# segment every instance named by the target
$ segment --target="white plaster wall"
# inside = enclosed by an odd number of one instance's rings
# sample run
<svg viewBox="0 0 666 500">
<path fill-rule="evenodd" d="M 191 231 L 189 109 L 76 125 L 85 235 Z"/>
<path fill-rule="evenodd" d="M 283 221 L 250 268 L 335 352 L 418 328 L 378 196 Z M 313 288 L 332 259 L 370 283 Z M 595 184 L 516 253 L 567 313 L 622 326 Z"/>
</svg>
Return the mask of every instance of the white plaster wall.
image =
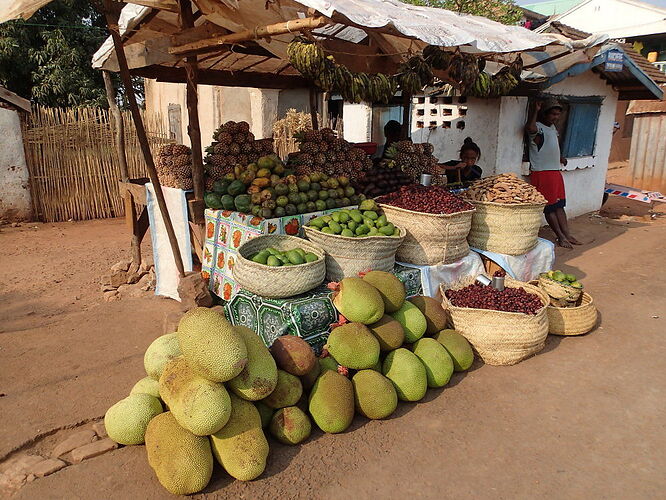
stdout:
<svg viewBox="0 0 666 500">
<path fill-rule="evenodd" d="M 19 114 L 13 110 L 0 107 L 0 129 L 2 133 L 0 139 L 0 217 L 14 221 L 21 220 L 30 220 L 32 216 L 31 199 L 29 187 L 29 176 L 23 146 Z"/>
<path fill-rule="evenodd" d="M 343 106 L 344 134 L 344 139 L 350 142 L 357 143 L 370 142 L 371 138 L 372 122 L 372 108 L 371 104 L 365 103 L 359 103 L 357 104 L 345 102 Z"/>
<path fill-rule="evenodd" d="M 279 92 L 278 107 L 277 109 L 278 119 L 284 118 L 288 110 L 293 108 L 297 111 L 306 113 L 310 111 L 309 100 L 309 89 L 286 89 Z"/>
</svg>

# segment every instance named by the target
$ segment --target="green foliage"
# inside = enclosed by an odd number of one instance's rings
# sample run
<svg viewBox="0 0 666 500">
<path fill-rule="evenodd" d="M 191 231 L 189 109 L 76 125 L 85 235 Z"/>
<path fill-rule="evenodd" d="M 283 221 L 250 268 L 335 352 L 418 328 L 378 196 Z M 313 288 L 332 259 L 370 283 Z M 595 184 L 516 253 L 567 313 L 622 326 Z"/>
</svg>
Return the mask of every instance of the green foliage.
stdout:
<svg viewBox="0 0 666 500">
<path fill-rule="evenodd" d="M 515 24 L 522 18 L 522 13 L 520 9 L 513 0 L 402 0 L 403 2 L 416 5 L 447 9 L 456 12 L 466 13 L 485 17 L 504 24 Z"/>
<path fill-rule="evenodd" d="M 39 104 L 56 107 L 108 106 L 101 72 L 91 67 L 91 58 L 108 35 L 104 18 L 93 6 L 89 0 L 56 0 L 38 10 L 28 21 L 16 20 L 0 25 L 0 84 L 12 91 Z M 119 102 L 123 105 L 123 96 L 119 95 Z"/>
</svg>

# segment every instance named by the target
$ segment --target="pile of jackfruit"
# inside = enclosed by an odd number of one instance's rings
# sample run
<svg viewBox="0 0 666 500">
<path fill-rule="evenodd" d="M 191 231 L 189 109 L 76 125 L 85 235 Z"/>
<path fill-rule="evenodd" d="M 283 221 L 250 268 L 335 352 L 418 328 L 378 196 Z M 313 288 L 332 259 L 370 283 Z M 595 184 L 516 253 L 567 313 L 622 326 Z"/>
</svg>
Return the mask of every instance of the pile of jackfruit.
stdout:
<svg viewBox="0 0 666 500">
<path fill-rule="evenodd" d="M 372 271 L 357 278 L 346 278 L 335 286 L 333 301 L 341 316 L 340 324 L 334 327 L 319 359 L 303 339 L 293 336 L 279 337 L 269 349 L 255 332 L 243 326 L 234 326 L 214 309 L 196 308 L 182 316 L 176 332 L 157 338 L 145 352 L 144 364 L 147 375 L 134 386 L 129 396 L 108 409 L 104 422 L 109 437 L 122 445 L 145 444 L 149 463 L 161 484 L 171 493 L 185 495 L 202 491 L 210 481 L 216 460 L 232 478 L 244 481 L 254 480 L 264 472 L 269 454 L 268 432 L 281 443 L 295 445 L 311 437 L 312 421 L 325 433 L 344 432 L 351 424 L 356 413 L 371 419 L 388 418 L 395 410 L 399 400 L 413 402 L 424 398 L 427 388 L 445 387 L 454 372 L 468 370 L 475 356 L 465 338 L 446 327 L 447 315 L 435 299 L 419 296 L 406 300 L 404 284 L 391 273 Z"/>
</svg>

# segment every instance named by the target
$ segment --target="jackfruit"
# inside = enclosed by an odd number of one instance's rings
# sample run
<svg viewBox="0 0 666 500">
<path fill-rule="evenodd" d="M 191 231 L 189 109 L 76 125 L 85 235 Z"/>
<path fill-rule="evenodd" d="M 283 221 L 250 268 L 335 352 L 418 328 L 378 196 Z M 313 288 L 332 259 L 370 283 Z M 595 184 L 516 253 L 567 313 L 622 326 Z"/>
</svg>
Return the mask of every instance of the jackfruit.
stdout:
<svg viewBox="0 0 666 500">
<path fill-rule="evenodd" d="M 160 379 L 160 394 L 163 400 L 168 406 L 174 417 L 181 426 L 196 435 L 204 436 L 212 434 L 224 426 L 228 421 L 231 410 L 229 394 L 223 385 L 203 378 L 193 371 L 183 356 L 169 362 L 166 366 Z"/>
<path fill-rule="evenodd" d="M 262 428 L 266 428 L 269 425 L 275 410 L 271 408 L 265 404 L 261 401 L 255 401 L 254 403 L 260 415 L 262 426 Z"/>
<path fill-rule="evenodd" d="M 274 359 L 261 338 L 249 328 L 242 326 L 234 326 L 235 330 L 242 338 L 247 348 L 248 362 L 240 374 L 226 384 L 236 395 L 246 400 L 255 401 L 265 398 L 274 390 L 277 383 L 277 367 Z"/>
<path fill-rule="evenodd" d="M 424 366 L 416 355 L 403 347 L 388 353 L 383 363 L 382 372 L 385 376 L 391 380 L 397 392 L 399 399 L 405 401 L 418 401 L 424 397 L 427 389 L 427 379 L 426 370 Z"/>
<path fill-rule="evenodd" d="M 209 380 L 216 382 L 225 382 L 234 378 L 241 372 L 247 363 L 247 349 L 243 340 L 230 323 L 220 314 L 210 309 L 198 307 L 189 311 L 181 318 L 177 332 L 180 349 L 188 363 L 195 372 Z"/>
<path fill-rule="evenodd" d="M 144 377 L 137 382 L 133 387 L 129 394 L 142 393 L 148 394 L 157 398 L 160 398 L 159 389 L 159 381 L 154 379 L 150 377 Z"/>
<path fill-rule="evenodd" d="M 424 335 L 427 327 L 426 319 L 419 309 L 409 301 L 405 301 L 401 309 L 390 315 L 399 322 L 403 327 L 406 343 L 414 343 Z"/>
<path fill-rule="evenodd" d="M 147 349 L 144 356 L 144 367 L 147 375 L 156 380 L 159 380 L 164 367 L 168 361 L 181 355 L 181 353 L 176 332 L 158 337 L 153 341 Z"/>
<path fill-rule="evenodd" d="M 369 368 L 376 364 L 379 358 L 380 348 L 379 342 L 365 325 L 358 323 L 347 323 L 333 329 L 328 338 L 326 348 L 334 357 L 340 365 L 354 369 L 364 369 Z"/>
<path fill-rule="evenodd" d="M 449 382 L 454 368 L 452 359 L 444 347 L 436 340 L 432 338 L 422 338 L 413 344 L 413 353 L 418 357 L 425 367 L 427 377 L 428 387 L 433 388 L 443 387 Z"/>
<path fill-rule="evenodd" d="M 431 336 L 446 328 L 447 324 L 447 314 L 441 305 L 439 301 L 427 296 L 417 296 L 409 298 L 409 301 L 419 309 L 426 319 L 426 335 Z"/>
<path fill-rule="evenodd" d="M 295 405 L 301 397 L 303 390 L 302 384 L 299 378 L 283 370 L 278 369 L 277 384 L 273 392 L 268 396 L 262 400 L 267 406 L 276 409 Z"/>
<path fill-rule="evenodd" d="M 360 278 L 351 277 L 345 278 L 339 283 L 339 290 L 333 301 L 336 308 L 345 318 L 351 322 L 357 322 L 365 324 L 371 324 L 377 322 L 384 314 L 384 302 L 378 290 L 369 283 Z"/>
<path fill-rule="evenodd" d="M 143 393 L 132 394 L 116 403 L 107 410 L 104 420 L 104 424 L 109 438 L 120 444 L 127 445 L 143 444 L 146 429 L 150 421 L 156 416 L 163 412 L 162 406 L 159 400 L 153 396 Z"/>
<path fill-rule="evenodd" d="M 318 379 L 311 392 L 309 400 L 309 411 L 314 421 L 322 431 L 329 433 L 337 433 L 345 431 L 352 422 L 354 415 L 354 396 L 353 385 L 349 379 L 335 371 L 326 369 Z"/>
<path fill-rule="evenodd" d="M 404 330 L 401 324 L 391 316 L 385 315 L 377 322 L 368 326 L 370 331 L 378 341 L 380 346 L 380 351 L 390 351 L 399 348 L 403 343 L 405 339 L 405 335 Z"/>
<path fill-rule="evenodd" d="M 308 373 L 316 363 L 316 358 L 312 349 L 308 343 L 299 337 L 291 335 L 287 335 L 276 338 L 270 350 L 279 368 L 293 375 L 302 376 Z"/>
<path fill-rule="evenodd" d="M 464 371 L 470 368 L 474 360 L 474 353 L 467 339 L 454 330 L 448 329 L 437 333 L 434 337 L 448 352 L 453 362 L 454 370 L 457 372 Z"/>
<path fill-rule="evenodd" d="M 296 445 L 306 440 L 311 435 L 311 423 L 309 417 L 299 408 L 295 406 L 279 409 L 273 416 L 270 425 L 270 432 L 277 440 L 285 444 Z"/>
<path fill-rule="evenodd" d="M 171 493 L 177 495 L 189 495 L 200 491 L 206 487 L 212 475 L 213 465 L 213 460 L 210 443 L 208 437 L 196 436 L 179 425 L 171 412 L 166 412 L 152 419 L 146 431 L 146 448 L 149 466 L 155 471 L 160 484 Z"/>
<path fill-rule="evenodd" d="M 380 373 L 372 370 L 360 370 L 352 377 L 352 383 L 354 388 L 355 402 L 355 408 L 362 415 L 371 419 L 381 419 L 390 416 L 396 409 L 398 400 L 396 391 L 391 381 Z"/>
<path fill-rule="evenodd" d="M 232 477 L 242 481 L 250 481 L 262 474 L 265 468 L 269 450 L 269 446 L 262 428 L 260 415 L 253 403 L 244 400 L 232 394 L 231 399 L 232 412 L 228 423 L 220 430 L 211 436 L 211 442 L 213 454 L 217 460 Z"/>
<path fill-rule="evenodd" d="M 392 273 L 381 271 L 370 271 L 364 275 L 362 279 L 366 282 L 374 286 L 379 292 L 383 300 L 385 308 L 385 313 L 389 314 L 400 309 L 405 301 L 406 293 L 404 284 Z"/>
<path fill-rule="evenodd" d="M 312 369 L 306 374 L 301 377 L 301 381 L 304 389 L 309 391 L 316 381 L 320 374 L 322 369 L 319 362 L 315 361 Z"/>
<path fill-rule="evenodd" d="M 322 375 L 325 370 L 337 371 L 338 367 L 338 363 L 333 356 L 332 357 L 330 353 L 326 356 L 318 359 L 318 361 L 321 371 Z"/>
</svg>

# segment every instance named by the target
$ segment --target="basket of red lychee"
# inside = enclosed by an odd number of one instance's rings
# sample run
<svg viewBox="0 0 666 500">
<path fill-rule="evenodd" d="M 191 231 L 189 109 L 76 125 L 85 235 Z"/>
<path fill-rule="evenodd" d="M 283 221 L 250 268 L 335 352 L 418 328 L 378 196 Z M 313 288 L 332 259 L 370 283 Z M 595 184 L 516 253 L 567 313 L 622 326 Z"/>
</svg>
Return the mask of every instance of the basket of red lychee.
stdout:
<svg viewBox="0 0 666 500">
<path fill-rule="evenodd" d="M 548 296 L 538 287 L 506 277 L 504 290 L 498 290 L 475 281 L 472 276 L 453 284 L 441 284 L 441 290 L 443 301 L 442 306 L 449 314 L 453 328 L 467 338 L 484 362 L 493 365 L 510 365 L 515 364 L 537 353 L 543 349 L 548 332 L 548 318 L 546 308 L 549 302 Z"/>
</svg>

